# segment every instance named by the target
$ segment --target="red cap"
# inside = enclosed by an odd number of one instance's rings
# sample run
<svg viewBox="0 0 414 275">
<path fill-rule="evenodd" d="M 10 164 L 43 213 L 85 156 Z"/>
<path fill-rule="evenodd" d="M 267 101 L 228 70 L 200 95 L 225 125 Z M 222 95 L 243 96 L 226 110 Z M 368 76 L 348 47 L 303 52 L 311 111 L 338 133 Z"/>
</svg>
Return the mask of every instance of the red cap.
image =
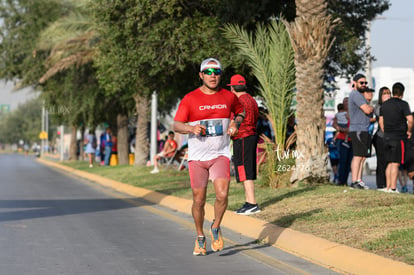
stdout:
<svg viewBox="0 0 414 275">
<path fill-rule="evenodd" d="M 246 81 L 245 79 L 242 75 L 238 74 L 237 74 L 231 77 L 231 83 L 229 84 L 226 85 L 228 86 L 245 85 L 246 85 Z"/>
</svg>

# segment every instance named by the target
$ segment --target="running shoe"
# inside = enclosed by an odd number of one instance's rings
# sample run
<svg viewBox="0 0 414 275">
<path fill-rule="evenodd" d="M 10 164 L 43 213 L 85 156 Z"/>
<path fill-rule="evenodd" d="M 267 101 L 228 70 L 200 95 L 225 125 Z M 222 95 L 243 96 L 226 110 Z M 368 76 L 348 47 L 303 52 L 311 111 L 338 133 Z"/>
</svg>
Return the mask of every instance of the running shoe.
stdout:
<svg viewBox="0 0 414 275">
<path fill-rule="evenodd" d="M 407 185 L 403 186 L 401 189 L 401 193 L 408 193 L 408 189 Z"/>
<path fill-rule="evenodd" d="M 206 240 L 205 236 L 198 236 L 195 241 L 195 246 L 194 248 L 193 255 L 199 256 L 197 255 L 206 255 Z"/>
<path fill-rule="evenodd" d="M 212 226 L 210 230 L 212 240 L 211 247 L 211 248 L 214 252 L 222 250 L 224 246 L 224 242 L 222 236 L 220 227 L 216 228 L 212 228 Z M 214 224 L 214 221 L 213 222 Z"/>
<path fill-rule="evenodd" d="M 361 180 L 358 181 L 359 185 L 363 187 L 363 189 L 369 189 L 369 187 Z"/>
<path fill-rule="evenodd" d="M 251 204 L 247 202 L 246 201 L 242 207 L 235 211 L 237 214 L 244 215 L 249 215 L 261 212 L 260 208 L 259 208 L 258 204 Z"/>
<path fill-rule="evenodd" d="M 354 181 L 356 182 L 352 182 L 350 186 L 351 188 L 356 189 L 364 189 L 364 187 L 360 185 L 358 181 Z"/>
</svg>

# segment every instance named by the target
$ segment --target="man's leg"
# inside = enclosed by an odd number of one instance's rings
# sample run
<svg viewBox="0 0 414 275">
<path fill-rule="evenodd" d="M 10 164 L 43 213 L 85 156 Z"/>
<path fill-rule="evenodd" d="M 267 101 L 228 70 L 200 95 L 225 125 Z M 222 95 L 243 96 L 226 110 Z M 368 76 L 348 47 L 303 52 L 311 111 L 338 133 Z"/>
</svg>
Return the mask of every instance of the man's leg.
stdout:
<svg viewBox="0 0 414 275">
<path fill-rule="evenodd" d="M 109 165 L 110 164 L 110 160 L 112 147 L 108 146 L 106 146 L 105 149 L 105 165 Z"/>
<path fill-rule="evenodd" d="M 205 211 L 204 207 L 205 207 L 207 187 L 203 187 L 205 188 L 192 188 L 193 194 L 192 215 L 193 217 L 198 237 L 199 236 L 204 236 L 203 225 L 204 221 Z"/>
<path fill-rule="evenodd" d="M 254 181 L 252 180 L 247 180 L 245 181 L 244 182 L 244 187 L 245 191 L 246 201 L 247 202 L 251 204 L 256 204 L 255 197 Z"/>
<path fill-rule="evenodd" d="M 397 183 L 399 168 L 399 163 L 391 162 L 393 163 L 389 163 L 387 167 L 387 171 L 389 168 L 390 178 L 390 188 L 394 190 L 397 188 Z M 388 187 L 388 183 L 387 181 L 387 185 Z M 387 180 L 388 182 L 388 179 Z"/>
<path fill-rule="evenodd" d="M 351 170 L 352 182 L 356 182 L 359 178 L 358 179 L 360 168 L 361 162 L 363 158 L 364 157 L 356 156 L 354 154 L 351 164 Z"/>
<path fill-rule="evenodd" d="M 155 169 L 157 169 L 159 156 L 157 155 L 155 155 L 154 158 L 153 162 L 154 168 Z"/>
<path fill-rule="evenodd" d="M 220 225 L 224 214 L 228 204 L 228 196 L 229 184 L 229 180 L 220 178 L 221 179 L 215 179 L 213 183 L 214 185 L 215 190 L 216 198 L 214 205 L 214 212 L 215 219 L 212 228 L 218 228 Z"/>
<path fill-rule="evenodd" d="M 358 173 L 358 180 L 361 181 L 362 181 L 362 176 L 365 162 L 366 158 L 367 157 L 362 157 L 361 159 L 359 168 Z"/>
</svg>

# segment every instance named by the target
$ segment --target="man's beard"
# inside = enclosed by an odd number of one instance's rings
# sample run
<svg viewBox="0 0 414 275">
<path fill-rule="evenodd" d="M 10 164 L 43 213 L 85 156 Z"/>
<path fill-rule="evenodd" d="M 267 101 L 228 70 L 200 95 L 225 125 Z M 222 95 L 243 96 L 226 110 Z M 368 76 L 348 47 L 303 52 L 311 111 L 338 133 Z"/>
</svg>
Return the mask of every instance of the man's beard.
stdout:
<svg viewBox="0 0 414 275">
<path fill-rule="evenodd" d="M 215 85 L 217 86 L 213 88 L 208 85 L 205 81 L 203 81 L 203 85 L 207 87 L 208 89 L 213 90 L 218 90 L 218 85 Z"/>
</svg>

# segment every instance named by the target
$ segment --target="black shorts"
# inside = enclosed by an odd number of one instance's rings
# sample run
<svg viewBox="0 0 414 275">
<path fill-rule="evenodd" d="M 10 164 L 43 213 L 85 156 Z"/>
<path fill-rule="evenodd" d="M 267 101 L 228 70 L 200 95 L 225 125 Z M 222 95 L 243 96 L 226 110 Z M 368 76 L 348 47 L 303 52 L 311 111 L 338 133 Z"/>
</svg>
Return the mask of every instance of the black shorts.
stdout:
<svg viewBox="0 0 414 275">
<path fill-rule="evenodd" d="M 371 155 L 371 138 L 368 132 L 363 131 L 360 131 L 356 132 L 350 132 L 349 135 L 351 139 L 352 147 L 354 156 L 365 157 L 370 157 Z"/>
<path fill-rule="evenodd" d="M 246 180 L 254 180 L 257 178 L 256 167 L 256 157 L 257 139 L 256 135 L 239 139 L 233 140 L 233 161 L 235 169 L 235 173 L 237 182 L 242 182 Z"/>
<path fill-rule="evenodd" d="M 385 159 L 387 163 L 391 163 L 389 162 L 404 164 L 405 162 L 405 155 L 406 157 L 405 147 L 406 141 L 402 139 L 391 139 L 386 137 L 385 136 L 384 141 Z"/>
<path fill-rule="evenodd" d="M 330 158 L 331 168 L 333 166 L 337 166 L 339 163 L 339 159 L 334 159 Z"/>
</svg>

